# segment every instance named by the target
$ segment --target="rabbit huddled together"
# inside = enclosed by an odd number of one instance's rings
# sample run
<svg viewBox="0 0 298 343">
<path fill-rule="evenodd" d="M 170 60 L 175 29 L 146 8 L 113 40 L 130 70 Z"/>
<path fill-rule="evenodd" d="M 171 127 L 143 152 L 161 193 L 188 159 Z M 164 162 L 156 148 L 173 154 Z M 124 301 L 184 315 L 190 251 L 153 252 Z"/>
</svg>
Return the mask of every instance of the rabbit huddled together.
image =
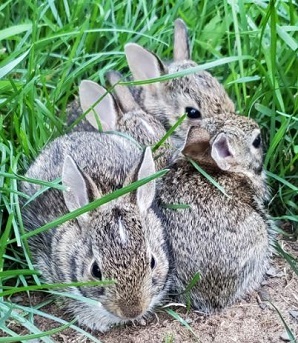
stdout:
<svg viewBox="0 0 298 343">
<path fill-rule="evenodd" d="M 114 280 L 115 284 L 108 287 L 95 286 L 91 287 L 68 287 L 71 294 L 96 300 L 97 304 L 93 305 L 72 299 L 67 299 L 67 306 L 78 318 L 79 322 L 93 329 L 105 331 L 113 324 L 127 321 L 143 315 L 158 303 L 168 289 L 169 280 L 168 276 L 169 266 L 166 242 L 160 221 L 151 207 L 155 194 L 155 183 L 153 181 L 137 189 L 136 194 L 130 193 L 61 225 L 32 238 L 30 244 L 38 268 L 47 282 L 56 283 L 66 283 L 97 280 Z M 23 210 L 23 219 L 25 227 L 30 230 L 37 228 L 110 192 L 154 173 L 155 167 L 150 148 L 143 153 L 127 139 L 120 136 L 88 132 L 76 132 L 59 138 L 48 145 L 31 166 L 26 174 L 27 177 L 50 181 L 62 176 L 62 184 L 68 188 L 63 191 L 52 189 L 45 191 L 35 200 L 26 205 Z M 29 195 L 33 195 L 41 189 L 40 185 L 22 182 L 22 191 Z"/>
<path fill-rule="evenodd" d="M 206 313 L 225 307 L 259 285 L 268 267 L 270 254 L 270 238 L 273 233 L 270 222 L 263 205 L 267 195 L 262 168 L 262 147 L 259 127 L 253 120 L 236 115 L 220 116 L 203 119 L 198 126 L 190 128 L 181 154 L 171 166 L 170 171 L 164 177 L 160 185 L 158 195 L 163 215 L 162 221 L 169 241 L 174 263 L 173 284 L 181 302 L 189 296 L 194 307 Z M 197 171 L 196 163 L 225 189 L 218 189 Z M 191 289 L 188 294 L 183 294 L 184 287 L 189 284 L 196 273 L 200 273 L 200 279 Z M 174 211 L 166 207 L 170 204 L 187 204 L 189 208 Z"/>
<path fill-rule="evenodd" d="M 236 114 L 233 103 L 220 83 L 208 72 L 199 72 L 161 82 L 150 83 L 131 89 L 120 84 L 121 74 L 112 70 L 106 77 L 112 93 L 93 81 L 83 80 L 79 87 L 79 98 L 69 106 L 68 125 L 72 124 L 84 112 L 86 117 L 75 126 L 72 132 L 56 139 L 43 150 L 26 173 L 26 177 L 50 181 L 61 178 L 64 190 L 52 188 L 43 191 L 40 185 L 23 181 L 20 189 L 34 200 L 24 205 L 22 213 L 25 229 L 33 230 L 104 195 L 151 175 L 158 169 L 168 168 L 168 172 L 156 182 L 151 181 L 141 186 L 134 192 L 124 195 L 57 227 L 32 237 L 29 242 L 35 264 L 42 274 L 45 281 L 51 283 L 66 283 L 97 280 L 111 280 L 115 283 L 104 286 L 68 286 L 67 291 L 73 295 L 65 300 L 66 306 L 80 323 L 92 329 L 107 331 L 112 325 L 140 319 L 170 295 L 180 302 L 190 298 L 193 307 L 206 313 L 220 310 L 259 286 L 269 264 L 273 227 L 265 208 L 268 195 L 263 168 L 263 150 L 260 128 L 253 120 Z M 190 58 L 187 30 L 183 21 L 179 19 L 175 21 L 174 40 L 174 61 L 167 65 L 155 55 L 136 44 L 127 44 L 125 50 L 128 64 L 135 80 L 144 80 L 178 72 L 197 65 Z M 152 154 L 151 148 L 162 140 L 168 130 L 185 112 L 187 117 L 170 137 Z M 201 279 L 185 294 L 184 290 L 198 272 Z M 91 298 L 93 302 L 84 302 L 84 298 Z"/>
</svg>

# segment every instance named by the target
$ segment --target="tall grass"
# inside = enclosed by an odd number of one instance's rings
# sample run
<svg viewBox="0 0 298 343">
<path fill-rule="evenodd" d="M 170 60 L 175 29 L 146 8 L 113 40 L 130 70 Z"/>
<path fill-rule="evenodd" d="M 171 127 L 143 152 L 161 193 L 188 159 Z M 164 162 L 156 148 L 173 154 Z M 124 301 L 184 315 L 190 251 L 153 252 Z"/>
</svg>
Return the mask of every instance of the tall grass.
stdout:
<svg viewBox="0 0 298 343">
<path fill-rule="evenodd" d="M 24 173 L 30 163 L 48 141 L 66 132 L 65 117 L 66 106 L 77 93 L 80 80 L 87 78 L 104 84 L 104 73 L 113 68 L 129 75 L 123 51 L 126 42 L 137 42 L 165 59 L 172 59 L 173 21 L 180 16 L 189 28 L 192 50 L 192 58 L 200 64 L 219 61 L 225 57 L 234 57 L 230 63 L 220 63 L 210 70 L 224 85 L 240 113 L 255 118 L 262 127 L 267 149 L 265 164 L 268 174 L 268 181 L 272 189 L 272 199 L 269 205 L 272 216 L 279 220 L 284 220 L 291 224 L 297 235 L 298 210 L 298 126 L 297 33 L 298 15 L 296 0 L 255 2 L 240 0 L 136 1 L 69 1 L 34 1 L 26 0 L 18 2 L 7 0 L 0 3 L 0 180 L 0 222 L 1 226 L 0 249 L 0 287 L 3 291 L 31 284 L 40 284 L 39 277 L 32 267 L 26 241 L 20 238 L 25 233 L 20 216 L 19 198 L 20 194 L 17 188 L 17 175 Z M 8 335 L 17 336 L 6 324 L 9 318 L 21 322 L 31 334 L 40 335 L 40 330 L 32 324 L 32 314 L 43 311 L 39 308 L 23 307 L 21 313 L 18 306 L 11 304 L 9 300 L 2 297 L 0 312 L 0 326 Z M 40 339 L 46 342 L 53 341 L 46 336 Z M 66 323 L 56 318 L 56 322 Z"/>
</svg>

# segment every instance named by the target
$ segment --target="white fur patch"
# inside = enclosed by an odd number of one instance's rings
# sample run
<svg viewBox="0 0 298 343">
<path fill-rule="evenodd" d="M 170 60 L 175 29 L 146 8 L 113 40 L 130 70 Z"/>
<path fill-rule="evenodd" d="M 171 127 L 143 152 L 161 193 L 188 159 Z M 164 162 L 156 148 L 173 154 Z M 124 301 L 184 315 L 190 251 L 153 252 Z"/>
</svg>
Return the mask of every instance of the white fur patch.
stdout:
<svg viewBox="0 0 298 343">
<path fill-rule="evenodd" d="M 141 119 L 142 124 L 143 124 L 146 129 L 150 134 L 154 135 L 156 134 L 151 126 L 143 119 Z"/>
<path fill-rule="evenodd" d="M 121 218 L 119 218 L 118 222 L 119 228 L 119 232 L 121 240 L 124 243 L 126 243 L 126 233 L 124 227 L 122 223 Z"/>
<path fill-rule="evenodd" d="M 87 304 L 83 304 L 87 306 L 73 308 L 73 312 L 77 315 L 78 322 L 88 327 L 92 330 L 98 330 L 102 332 L 108 331 L 112 326 L 123 323 L 128 322 L 127 320 L 124 320 L 106 310 L 102 304 L 98 301 L 98 307 L 91 306 Z"/>
</svg>

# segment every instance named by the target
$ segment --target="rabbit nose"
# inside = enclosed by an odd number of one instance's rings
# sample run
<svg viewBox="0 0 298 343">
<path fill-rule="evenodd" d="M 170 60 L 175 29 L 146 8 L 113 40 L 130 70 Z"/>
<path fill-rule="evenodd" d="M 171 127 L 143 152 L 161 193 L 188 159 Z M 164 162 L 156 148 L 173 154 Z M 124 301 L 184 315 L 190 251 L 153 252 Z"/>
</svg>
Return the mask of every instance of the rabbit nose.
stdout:
<svg viewBox="0 0 298 343">
<path fill-rule="evenodd" d="M 131 319 L 134 319 L 142 314 L 143 312 L 142 306 L 140 304 L 136 304 L 130 305 L 131 304 L 126 304 L 120 308 L 123 317 Z"/>
</svg>

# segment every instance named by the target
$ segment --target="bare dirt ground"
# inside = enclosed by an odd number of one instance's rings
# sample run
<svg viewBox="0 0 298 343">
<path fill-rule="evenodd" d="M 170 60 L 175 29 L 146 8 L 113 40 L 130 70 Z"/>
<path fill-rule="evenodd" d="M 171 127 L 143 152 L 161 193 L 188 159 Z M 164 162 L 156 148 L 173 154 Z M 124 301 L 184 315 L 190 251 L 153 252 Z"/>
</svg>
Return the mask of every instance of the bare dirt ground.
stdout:
<svg viewBox="0 0 298 343">
<path fill-rule="evenodd" d="M 219 314 L 207 316 L 192 311 L 188 313 L 184 308 L 171 306 L 191 327 L 195 335 L 162 309 L 158 310 L 156 315 L 146 322 L 136 325 L 129 325 L 114 328 L 107 333 L 103 334 L 93 332 L 93 335 L 103 343 L 156 343 L 160 342 L 169 343 L 180 343 L 196 342 L 207 343 L 211 342 L 218 343 L 269 343 L 290 342 L 280 316 L 273 306 L 277 308 L 296 338 L 298 337 L 298 277 L 284 259 L 278 256 L 273 256 L 272 265 L 260 289 Z M 87 343 L 91 341 L 72 330 L 68 329 L 52 337 L 57 342 L 82 342 Z M 36 316 L 35 323 L 41 330 L 49 330 L 58 325 L 43 318 Z M 298 256 L 298 242 L 289 242 L 283 241 L 282 244 L 285 250 L 289 252 L 294 256 Z M 42 309 L 46 312 L 63 317 L 63 313 L 54 303 Z M 36 300 L 41 300 L 44 295 L 37 294 Z M 18 330 L 21 335 L 25 333 L 20 326 Z M 34 339 L 31 343 L 36 343 L 41 341 Z M 11 324 L 16 330 L 16 324 Z"/>
</svg>

